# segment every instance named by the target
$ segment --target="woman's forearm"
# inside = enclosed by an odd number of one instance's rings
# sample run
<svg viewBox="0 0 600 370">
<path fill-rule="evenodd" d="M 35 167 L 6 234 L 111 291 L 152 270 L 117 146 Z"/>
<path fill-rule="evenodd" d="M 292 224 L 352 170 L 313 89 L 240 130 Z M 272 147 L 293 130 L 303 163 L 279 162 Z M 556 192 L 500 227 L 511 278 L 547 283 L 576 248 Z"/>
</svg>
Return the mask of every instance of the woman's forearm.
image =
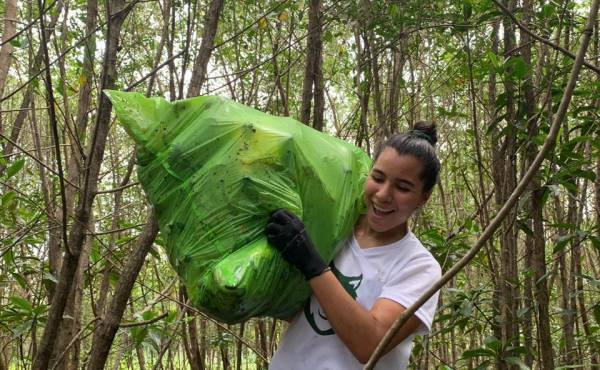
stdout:
<svg viewBox="0 0 600 370">
<path fill-rule="evenodd" d="M 345 290 L 332 272 L 326 272 L 310 280 L 309 283 L 320 305 L 336 334 L 357 359 L 360 363 L 366 363 L 378 344 L 397 316 L 401 314 L 405 308 L 393 301 L 383 299 L 377 300 L 371 310 L 367 310 L 352 298 Z M 389 350 L 406 338 L 419 326 L 420 322 L 416 317 L 412 317 L 406 325 L 402 327 L 390 345 Z"/>
</svg>

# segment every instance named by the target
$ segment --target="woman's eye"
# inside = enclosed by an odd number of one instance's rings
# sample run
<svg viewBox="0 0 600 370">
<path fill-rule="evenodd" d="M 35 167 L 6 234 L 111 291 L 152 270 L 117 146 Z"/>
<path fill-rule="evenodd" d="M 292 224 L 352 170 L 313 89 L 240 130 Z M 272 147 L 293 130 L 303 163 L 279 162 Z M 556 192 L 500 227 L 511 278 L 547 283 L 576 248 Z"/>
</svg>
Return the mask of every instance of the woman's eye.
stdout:
<svg viewBox="0 0 600 370">
<path fill-rule="evenodd" d="M 410 190 L 409 188 L 403 185 L 396 185 L 396 189 L 402 192 L 406 192 Z"/>
<path fill-rule="evenodd" d="M 384 181 L 384 179 L 382 177 L 374 175 L 371 175 L 371 177 L 375 182 L 380 183 Z"/>
</svg>

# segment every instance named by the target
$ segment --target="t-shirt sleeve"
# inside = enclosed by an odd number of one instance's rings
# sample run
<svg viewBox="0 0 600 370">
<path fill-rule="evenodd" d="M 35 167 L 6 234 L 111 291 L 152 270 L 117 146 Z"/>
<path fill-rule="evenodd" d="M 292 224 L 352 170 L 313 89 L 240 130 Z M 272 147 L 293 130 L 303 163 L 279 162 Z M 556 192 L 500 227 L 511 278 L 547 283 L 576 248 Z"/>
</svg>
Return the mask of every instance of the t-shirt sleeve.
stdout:
<svg viewBox="0 0 600 370">
<path fill-rule="evenodd" d="M 378 298 L 386 298 L 397 302 L 407 308 L 413 304 L 428 288 L 441 277 L 441 268 L 435 259 L 429 254 L 424 253 L 416 256 L 403 266 L 391 271 L 388 281 L 384 285 L 381 294 Z M 439 290 L 422 306 L 416 311 L 415 315 L 423 324 L 416 330 L 415 334 L 425 334 L 430 331 L 437 306 Z"/>
</svg>

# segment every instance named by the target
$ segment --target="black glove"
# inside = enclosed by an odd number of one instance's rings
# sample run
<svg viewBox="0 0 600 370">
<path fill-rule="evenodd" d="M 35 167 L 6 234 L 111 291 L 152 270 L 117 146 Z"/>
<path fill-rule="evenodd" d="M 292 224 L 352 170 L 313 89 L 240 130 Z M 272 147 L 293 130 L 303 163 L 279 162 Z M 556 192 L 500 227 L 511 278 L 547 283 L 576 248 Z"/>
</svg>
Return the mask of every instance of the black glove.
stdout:
<svg viewBox="0 0 600 370">
<path fill-rule="evenodd" d="M 285 260 L 300 270 L 307 281 L 319 275 L 327 269 L 327 265 L 316 251 L 313 244 L 305 230 L 305 227 L 302 221 L 292 213 L 286 210 L 281 209 L 274 212 L 269 219 L 266 228 L 266 234 L 268 242 L 277 248 Z"/>
</svg>

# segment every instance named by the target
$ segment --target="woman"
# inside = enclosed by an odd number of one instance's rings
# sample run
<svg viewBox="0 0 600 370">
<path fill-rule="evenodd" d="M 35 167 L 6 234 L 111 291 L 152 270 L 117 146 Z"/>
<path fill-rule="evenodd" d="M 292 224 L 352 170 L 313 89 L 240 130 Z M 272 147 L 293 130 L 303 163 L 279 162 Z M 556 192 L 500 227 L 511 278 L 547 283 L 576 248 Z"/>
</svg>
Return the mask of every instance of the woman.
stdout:
<svg viewBox="0 0 600 370">
<path fill-rule="evenodd" d="M 410 132 L 393 136 L 375 156 L 375 161 L 364 187 L 364 196 L 367 212 L 358 219 L 353 234 L 329 267 L 317 254 L 302 222 L 293 213 L 279 209 L 270 218 L 265 231 L 269 242 L 279 250 L 284 259 L 298 268 L 305 276 L 313 292 L 303 311 L 295 317 L 281 341 L 278 349 L 271 362 L 270 369 L 360 369 L 368 360 L 382 338 L 397 317 L 419 297 L 441 274 L 440 266 L 409 229 L 408 220 L 415 211 L 426 203 L 437 180 L 440 164 L 435 153 L 436 133 L 434 125 L 420 122 Z M 437 303 L 436 294 L 402 326 L 386 349 L 386 353 L 378 362 L 378 369 L 403 369 L 407 367 L 414 335 L 426 333 L 430 330 Z"/>
</svg>

